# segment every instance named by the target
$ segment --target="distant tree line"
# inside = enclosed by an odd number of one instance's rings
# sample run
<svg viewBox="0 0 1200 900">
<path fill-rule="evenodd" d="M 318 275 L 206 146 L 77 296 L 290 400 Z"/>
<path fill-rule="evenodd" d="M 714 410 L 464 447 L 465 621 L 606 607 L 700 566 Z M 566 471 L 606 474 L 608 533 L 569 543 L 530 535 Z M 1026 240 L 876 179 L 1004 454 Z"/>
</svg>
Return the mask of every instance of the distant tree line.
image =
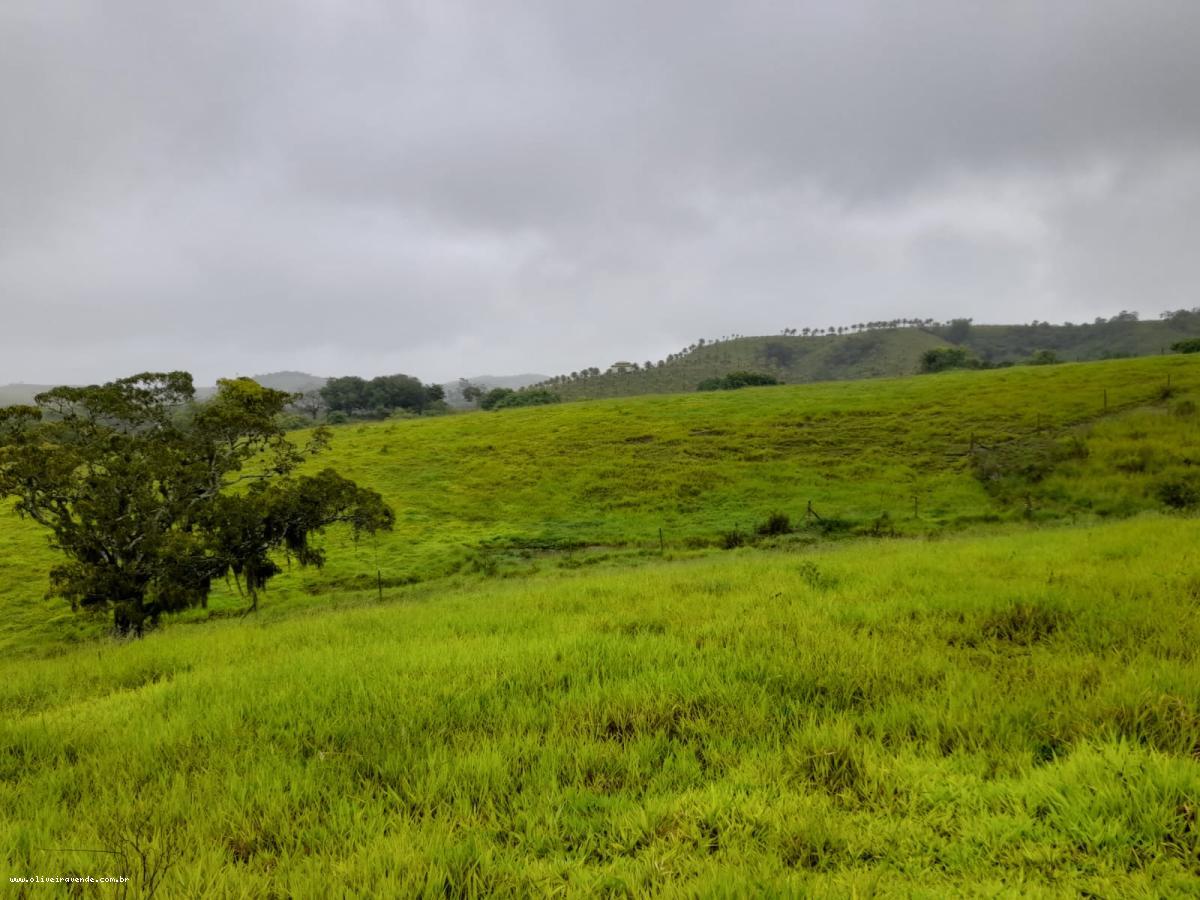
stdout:
<svg viewBox="0 0 1200 900">
<path fill-rule="evenodd" d="M 375 377 L 369 380 L 356 376 L 333 377 L 319 390 L 319 396 L 332 421 L 342 417 L 384 418 L 399 409 L 415 414 L 444 409 L 444 388 L 438 384 L 423 384 L 416 378 L 402 373 Z M 316 405 L 311 399 L 305 409 L 312 410 Z"/>
<path fill-rule="evenodd" d="M 955 369 L 983 369 L 1006 368 L 1015 365 L 1053 365 L 1061 362 L 1057 354 L 1050 350 L 1037 350 L 1026 359 L 1015 363 L 1008 361 L 998 363 L 982 360 L 973 355 L 965 347 L 945 347 L 931 349 L 922 354 L 920 361 L 920 373 L 933 373 Z"/>
</svg>

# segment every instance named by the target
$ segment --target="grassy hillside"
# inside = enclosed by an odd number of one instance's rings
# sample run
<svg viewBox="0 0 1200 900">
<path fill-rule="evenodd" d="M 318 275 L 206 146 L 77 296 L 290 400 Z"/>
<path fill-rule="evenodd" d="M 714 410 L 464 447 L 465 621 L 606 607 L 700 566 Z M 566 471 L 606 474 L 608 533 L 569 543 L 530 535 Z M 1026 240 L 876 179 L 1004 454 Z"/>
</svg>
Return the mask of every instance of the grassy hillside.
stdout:
<svg viewBox="0 0 1200 900">
<path fill-rule="evenodd" d="M 0 875 L 129 874 L 134 896 L 158 880 L 160 896 L 896 895 L 1177 896 L 1193 891 L 1200 871 L 1200 521 L 1164 500 L 1163 486 L 1200 491 L 1200 358 L 1164 357 L 594 402 L 338 427 L 326 461 L 386 495 L 398 512 L 396 533 L 355 546 L 334 532 L 328 568 L 281 575 L 252 616 L 232 588 L 140 640 L 117 642 L 43 593 L 52 554 L 30 523 L 0 516 Z M 790 514 L 797 531 L 755 539 L 753 527 L 775 511 Z M 723 549 L 731 532 L 757 545 Z"/>
<path fill-rule="evenodd" d="M 1126 317 L 1078 325 L 977 325 L 965 329 L 947 326 L 881 328 L 842 335 L 741 337 L 698 345 L 659 363 L 639 363 L 639 369 L 551 379 L 544 385 L 568 400 L 692 391 L 704 379 L 724 376 L 732 371 L 747 370 L 772 374 L 787 384 L 909 375 L 918 371 L 923 352 L 957 343 L 988 364 L 1000 365 L 1025 362 L 1039 351 L 1052 351 L 1063 361 L 1085 361 L 1162 354 L 1176 341 L 1200 336 L 1200 313 L 1182 311 L 1167 319 L 1142 322 Z"/>
<path fill-rule="evenodd" d="M 748 534 L 773 511 L 786 513 L 803 529 L 785 540 L 805 542 L 874 529 L 885 512 L 888 531 L 918 535 L 988 519 L 1023 518 L 1032 492 L 1038 519 L 1163 508 L 1154 491 L 1168 472 L 1191 471 L 1183 460 L 1200 419 L 1169 414 L 1190 397 L 1200 401 L 1200 359 L 1168 357 L 688 395 L 651 397 L 338 427 L 331 453 L 319 461 L 381 491 L 398 511 L 395 532 L 354 546 L 342 533 L 330 533 L 331 562 L 323 571 L 295 570 L 274 581 L 265 605 L 326 605 L 342 594 L 383 584 L 385 591 L 437 578 L 517 575 L 545 567 L 606 564 L 660 551 L 660 538 L 671 553 L 720 547 L 729 531 Z M 43 599 L 52 555 L 36 526 L 3 515 L 0 531 L 0 649 L 38 648 L 27 638 L 88 631 L 59 601 Z M 1060 458 L 1057 442 L 1088 441 L 1086 429 L 1138 406 L 1163 432 L 1140 426 L 1091 459 Z M 1028 486 L 1020 475 L 1027 449 L 1062 466 L 1090 466 L 1074 487 L 1055 488 L 1054 478 Z M 1155 442 L 1168 449 L 1139 471 L 1122 471 L 1114 454 L 1141 454 Z M 245 606 L 233 589 L 213 598 L 216 613 Z M 977 477 L 983 463 L 1006 477 L 993 481 Z M 809 500 L 822 521 L 804 518 Z M 1175 396 L 1160 398 L 1169 375 Z"/>
<path fill-rule="evenodd" d="M 1060 359 L 1078 361 L 1152 355 L 1167 352 L 1172 344 L 1182 340 L 1200 337 L 1200 313 L 1178 313 L 1169 319 L 1138 321 L 1118 318 L 1090 324 L 1060 325 L 1041 323 L 1034 325 L 973 325 L 959 342 L 985 361 L 996 363 L 1021 362 L 1040 350 L 1052 350 Z M 938 333 L 948 337 L 946 329 L 938 329 Z"/>
<path fill-rule="evenodd" d="M 893 329 L 846 336 L 814 337 L 787 336 L 745 337 L 704 345 L 657 366 L 622 373 L 607 373 L 563 382 L 553 381 L 547 385 L 565 399 L 584 399 L 693 391 L 703 379 L 722 376 L 731 371 L 748 370 L 772 374 L 787 383 L 798 383 L 908 375 L 916 372 L 921 354 L 929 349 L 948 346 L 941 338 L 916 329 Z"/>
<path fill-rule="evenodd" d="M 270 620 L 252 619 L 165 630 L 138 642 L 83 647 L 45 660 L 0 663 L 0 843 L 4 874 L 132 874 L 135 890 L 160 875 L 160 896 L 627 896 L 661 895 L 1184 896 L 1194 892 L 1200 868 L 1200 718 L 1198 522 L 1152 517 L 1110 525 L 931 541 L 871 541 L 804 554 L 756 550 L 623 572 L 564 572 L 519 582 L 480 582 L 409 601 Z"/>
</svg>

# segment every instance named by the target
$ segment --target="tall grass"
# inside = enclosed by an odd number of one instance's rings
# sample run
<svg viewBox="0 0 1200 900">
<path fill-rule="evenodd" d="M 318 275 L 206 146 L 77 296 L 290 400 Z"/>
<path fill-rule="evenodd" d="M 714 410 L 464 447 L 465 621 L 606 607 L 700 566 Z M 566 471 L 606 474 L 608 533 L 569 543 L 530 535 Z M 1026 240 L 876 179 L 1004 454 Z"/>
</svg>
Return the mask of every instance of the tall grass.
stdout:
<svg viewBox="0 0 1200 900">
<path fill-rule="evenodd" d="M 1008 526 L 1008 533 L 912 541 L 870 540 L 799 553 L 756 549 L 608 572 L 560 570 L 517 581 L 471 581 L 438 593 L 396 588 L 381 605 L 366 591 L 341 611 L 295 609 L 289 616 L 170 626 L 140 641 L 93 643 L 45 658 L 0 662 L 0 836 L 5 874 L 131 873 L 141 889 L 140 858 L 161 878 L 160 896 L 587 896 L 801 894 L 1163 896 L 1193 894 L 1200 871 L 1200 616 L 1200 522 L 1153 515 L 1101 526 L 1049 529 Z"/>
</svg>

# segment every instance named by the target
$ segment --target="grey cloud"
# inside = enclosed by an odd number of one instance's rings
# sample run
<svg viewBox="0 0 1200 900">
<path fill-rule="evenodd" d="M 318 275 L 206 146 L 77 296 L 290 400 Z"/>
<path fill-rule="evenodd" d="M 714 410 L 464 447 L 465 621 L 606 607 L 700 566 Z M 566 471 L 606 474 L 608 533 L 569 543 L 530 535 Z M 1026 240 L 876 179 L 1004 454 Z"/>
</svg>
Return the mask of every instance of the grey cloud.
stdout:
<svg viewBox="0 0 1200 900">
<path fill-rule="evenodd" d="M 1200 213 L 1200 6 L 1184 3 L 696 3 L 453 3 L 63 3 L 28 0 L 0 8 L 0 304 L 0 381 L 104 378 L 147 367 L 187 366 L 202 378 L 287 367 L 329 372 L 404 370 L 439 380 L 474 371 L 569 370 L 619 357 L 656 358 L 698 337 L 904 315 L 1079 319 L 1135 306 L 1146 311 L 1194 303 L 1198 269 L 1192 239 Z"/>
</svg>

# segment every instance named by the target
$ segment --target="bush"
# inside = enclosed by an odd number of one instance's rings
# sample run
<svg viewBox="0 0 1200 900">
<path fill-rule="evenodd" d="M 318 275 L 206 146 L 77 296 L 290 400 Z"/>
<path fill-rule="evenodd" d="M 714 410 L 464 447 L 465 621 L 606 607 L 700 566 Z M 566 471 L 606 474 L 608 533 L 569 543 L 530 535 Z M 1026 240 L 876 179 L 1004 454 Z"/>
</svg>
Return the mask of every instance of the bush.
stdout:
<svg viewBox="0 0 1200 900">
<path fill-rule="evenodd" d="M 1196 338 L 1177 342 L 1171 345 L 1171 350 L 1180 353 L 1195 353 L 1200 352 L 1200 338 Z"/>
<path fill-rule="evenodd" d="M 1159 500 L 1167 507 L 1181 510 L 1193 507 L 1200 503 L 1200 490 L 1192 481 L 1176 480 L 1161 482 L 1156 489 L 1156 494 Z"/>
<path fill-rule="evenodd" d="M 734 529 L 723 534 L 721 538 L 721 544 L 723 548 L 728 550 L 743 546 L 745 543 L 745 537 L 739 529 Z"/>
<path fill-rule="evenodd" d="M 703 380 L 697 386 L 697 391 L 729 390 L 752 386 L 766 386 L 777 385 L 782 383 L 772 375 L 747 371 L 736 371 L 719 378 L 715 377 Z"/>
<path fill-rule="evenodd" d="M 758 535 L 768 536 L 772 536 L 789 534 L 793 531 L 789 516 L 781 512 L 773 512 L 768 517 L 766 521 L 757 525 L 755 530 Z"/>
<path fill-rule="evenodd" d="M 502 401 L 516 392 L 511 388 L 497 387 L 489 391 L 482 396 L 479 403 L 481 409 L 488 410 L 494 409 Z"/>
<path fill-rule="evenodd" d="M 964 348 L 954 347 L 952 348 L 938 348 L 929 350 L 922 354 L 920 364 L 920 372 L 925 373 L 933 373 L 955 369 L 963 369 L 980 368 L 980 361 L 973 357 Z"/>
</svg>

